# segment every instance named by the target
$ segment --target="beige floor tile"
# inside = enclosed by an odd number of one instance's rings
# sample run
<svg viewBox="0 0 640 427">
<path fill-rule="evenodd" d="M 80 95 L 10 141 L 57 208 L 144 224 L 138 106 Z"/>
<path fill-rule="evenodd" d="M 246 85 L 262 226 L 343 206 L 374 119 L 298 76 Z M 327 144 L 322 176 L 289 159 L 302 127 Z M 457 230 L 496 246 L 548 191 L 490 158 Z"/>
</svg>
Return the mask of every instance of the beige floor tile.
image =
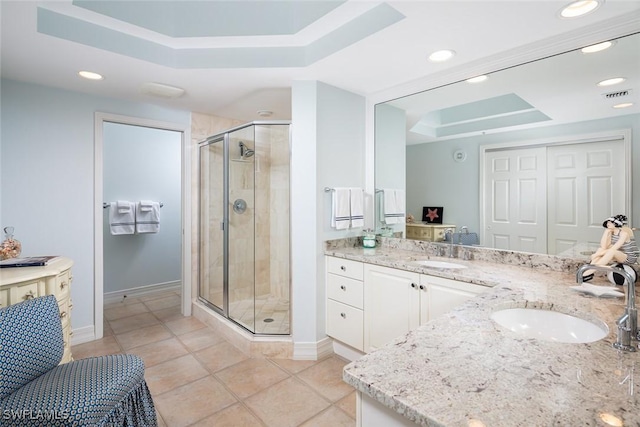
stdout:
<svg viewBox="0 0 640 427">
<path fill-rule="evenodd" d="M 356 393 L 354 390 L 353 392 L 344 397 L 334 404 L 334 405 L 342 410 L 353 419 L 356 419 Z"/>
<path fill-rule="evenodd" d="M 145 370 L 145 378 L 154 398 L 155 396 L 184 385 L 209 375 L 209 374 L 191 354 L 155 365 Z M 168 425 L 172 425 L 167 418 L 165 413 L 160 411 Z"/>
<path fill-rule="evenodd" d="M 199 380 L 180 387 L 154 397 L 154 401 L 166 424 L 171 427 L 181 427 L 189 425 L 237 402 L 235 398 L 218 382 L 211 376 L 207 376 Z M 241 427 L 242 424 L 235 424 Z"/>
<path fill-rule="evenodd" d="M 245 400 L 245 404 L 264 422 L 270 427 L 294 427 L 318 414 L 331 405 L 327 401 L 309 387 L 294 378 L 289 378 L 255 394 Z"/>
<path fill-rule="evenodd" d="M 140 303 L 135 303 L 131 304 L 120 304 L 116 306 L 105 307 L 104 311 L 104 315 L 107 320 L 111 321 L 134 315 L 143 313 L 148 312 L 147 308 L 144 304 Z"/>
<path fill-rule="evenodd" d="M 156 411 L 157 423 L 158 423 L 157 427 L 168 427 L 164 421 L 162 417 L 158 411 L 156 406 Z M 155 402 L 154 403 L 155 405 Z"/>
<path fill-rule="evenodd" d="M 160 324 L 159 320 L 152 314 L 147 312 L 118 319 L 108 322 L 114 334 L 118 335 L 127 332 L 145 327 Z"/>
<path fill-rule="evenodd" d="M 172 334 L 162 325 L 155 325 L 120 334 L 116 334 L 115 337 L 125 351 L 129 350 L 136 347 L 155 342 L 164 340 L 172 337 Z"/>
<path fill-rule="evenodd" d="M 166 340 L 156 342 L 133 348 L 128 352 L 138 355 L 143 359 L 146 368 L 150 367 L 169 360 L 188 354 L 188 350 L 184 347 L 180 341 L 175 338 L 171 338 Z"/>
<path fill-rule="evenodd" d="M 256 359 L 252 358 L 241 362 L 216 373 L 216 377 L 241 399 L 243 399 L 255 393 L 279 382 L 289 377 L 287 373 L 266 359 Z"/>
<path fill-rule="evenodd" d="M 218 412 L 192 425 L 192 427 L 261 427 L 265 425 L 259 420 L 248 410 L 240 404 L 235 404 Z"/>
<path fill-rule="evenodd" d="M 327 410 L 309 420 L 299 427 L 355 427 L 356 421 L 348 416 L 340 410 L 332 406 Z"/>
<path fill-rule="evenodd" d="M 274 358 L 270 359 L 289 372 L 295 374 L 316 364 L 320 362 L 311 360 L 298 360 L 284 359 Z"/>
<path fill-rule="evenodd" d="M 249 357 L 229 343 L 225 341 L 195 353 L 195 355 L 210 372 L 214 373 L 228 367 L 247 359 Z"/>
<path fill-rule="evenodd" d="M 129 304 L 134 304 L 142 302 L 139 298 L 135 297 L 124 297 L 119 300 L 119 301 L 106 304 L 104 304 L 104 310 L 109 309 L 111 308 Z"/>
<path fill-rule="evenodd" d="M 154 292 L 139 296 L 138 299 L 141 301 L 145 302 L 149 301 L 163 298 L 176 296 L 180 297 L 180 292 L 170 290 L 166 290 L 164 291 Z"/>
<path fill-rule="evenodd" d="M 110 326 L 109 327 L 109 322 L 105 319 L 103 322 L 103 337 L 111 336 L 115 335 L 114 334 Z"/>
<path fill-rule="evenodd" d="M 334 357 L 330 357 L 298 373 L 297 377 L 304 381 L 330 401 L 335 402 L 352 392 L 354 388 L 342 381 L 342 372 L 343 368 L 347 363 L 341 359 Z"/>
<path fill-rule="evenodd" d="M 183 317 L 180 319 L 165 322 L 165 326 L 166 326 L 176 335 L 181 335 L 185 333 L 191 332 L 205 327 L 206 325 L 196 318 L 194 317 Z"/>
<path fill-rule="evenodd" d="M 168 295 L 170 296 L 165 296 L 161 298 L 153 299 L 149 300 L 145 300 L 144 303 L 150 311 L 154 311 L 164 309 L 171 307 L 180 306 L 181 302 L 181 297 L 176 295 Z"/>
<path fill-rule="evenodd" d="M 190 351 L 194 352 L 225 341 L 224 337 L 223 337 L 208 327 L 180 335 L 178 338 Z"/>
<path fill-rule="evenodd" d="M 123 351 L 113 335 L 101 339 L 73 346 L 72 347 L 72 355 L 75 360 L 99 356 L 121 353 Z"/>
<path fill-rule="evenodd" d="M 181 312 L 181 306 L 174 306 L 167 308 L 153 311 L 153 314 L 162 322 L 167 322 L 184 318 Z"/>
</svg>

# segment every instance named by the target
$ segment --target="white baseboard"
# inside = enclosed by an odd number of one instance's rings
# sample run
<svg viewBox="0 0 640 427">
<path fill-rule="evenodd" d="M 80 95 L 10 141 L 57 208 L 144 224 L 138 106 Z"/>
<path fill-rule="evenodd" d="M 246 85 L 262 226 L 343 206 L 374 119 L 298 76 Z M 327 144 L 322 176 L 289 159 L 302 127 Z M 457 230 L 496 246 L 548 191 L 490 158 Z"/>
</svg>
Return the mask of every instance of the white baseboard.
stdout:
<svg viewBox="0 0 640 427">
<path fill-rule="evenodd" d="M 137 297 L 153 293 L 169 291 L 176 291 L 181 292 L 182 290 L 181 281 L 171 281 L 162 283 L 142 286 L 128 289 L 104 293 L 104 297 L 103 301 L 104 305 L 116 302 L 121 302 L 124 297 Z"/>
<path fill-rule="evenodd" d="M 293 355 L 293 360 L 319 360 L 333 354 L 332 338 L 326 337 L 318 342 L 294 342 Z"/>
<path fill-rule="evenodd" d="M 349 361 L 353 361 L 362 357 L 365 353 L 362 352 L 338 341 L 334 340 L 333 343 L 333 352 L 337 355 Z"/>
<path fill-rule="evenodd" d="M 93 325 L 72 329 L 71 344 L 72 346 L 96 340 L 94 325 Z"/>
</svg>

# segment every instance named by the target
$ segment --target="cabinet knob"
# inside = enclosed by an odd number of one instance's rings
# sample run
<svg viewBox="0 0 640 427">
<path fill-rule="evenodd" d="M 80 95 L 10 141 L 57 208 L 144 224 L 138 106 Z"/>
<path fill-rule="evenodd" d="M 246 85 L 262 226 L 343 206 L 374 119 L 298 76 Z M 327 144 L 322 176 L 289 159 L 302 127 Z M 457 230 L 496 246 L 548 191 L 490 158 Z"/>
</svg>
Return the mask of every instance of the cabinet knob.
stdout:
<svg viewBox="0 0 640 427">
<path fill-rule="evenodd" d="M 346 271 L 346 267 L 344 266 L 340 266 L 340 268 L 342 271 Z"/>
<path fill-rule="evenodd" d="M 415 283 L 411 283 L 411 287 L 415 289 L 417 286 Z"/>
<path fill-rule="evenodd" d="M 425 290 L 425 286 L 424 285 L 420 285 L 419 288 L 421 290 Z"/>
<path fill-rule="evenodd" d="M 346 319 L 346 313 L 343 312 L 339 315 L 343 318 Z"/>
<path fill-rule="evenodd" d="M 35 298 L 35 294 L 33 290 L 31 290 L 25 294 L 23 298 L 25 300 L 27 300 Z"/>
<path fill-rule="evenodd" d="M 60 314 L 60 317 L 61 319 L 67 316 L 67 312 L 66 311 L 62 311 Z"/>
<path fill-rule="evenodd" d="M 345 285 L 341 285 L 340 288 L 341 290 L 346 291 L 346 286 Z"/>
<path fill-rule="evenodd" d="M 68 284 L 68 283 L 64 281 L 60 283 L 60 289 L 63 290 Z"/>
</svg>

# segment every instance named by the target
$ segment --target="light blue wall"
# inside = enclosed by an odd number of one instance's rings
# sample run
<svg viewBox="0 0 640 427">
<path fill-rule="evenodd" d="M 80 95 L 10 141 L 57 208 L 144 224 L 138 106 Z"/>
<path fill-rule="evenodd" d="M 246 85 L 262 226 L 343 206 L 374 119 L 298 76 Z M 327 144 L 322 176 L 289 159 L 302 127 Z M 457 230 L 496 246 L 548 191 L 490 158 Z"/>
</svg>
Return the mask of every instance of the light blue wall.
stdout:
<svg viewBox="0 0 640 427">
<path fill-rule="evenodd" d="M 146 104 L 138 104 L 3 79 L 1 83 L 1 170 L 2 190 L 0 194 L 2 226 L 13 225 L 16 229 L 16 238 L 22 241 L 24 255 L 60 254 L 74 259 L 72 293 L 74 304 L 72 316 L 72 329 L 94 326 L 94 112 L 102 112 L 174 123 L 190 128 L 190 112 L 173 110 Z"/>
<path fill-rule="evenodd" d="M 629 115 L 620 117 L 577 123 L 486 135 L 439 142 L 407 146 L 407 209 L 409 213 L 421 214 L 423 206 L 444 206 L 444 221 L 458 226 L 467 225 L 470 231 L 477 231 L 479 227 L 479 149 L 480 145 L 533 140 L 593 133 L 611 130 L 632 129 L 632 199 L 633 218 L 630 218 L 632 225 L 637 226 L 640 222 L 640 155 L 640 115 Z M 464 151 L 468 154 L 465 162 L 454 162 L 453 153 L 459 149 Z"/>
<path fill-rule="evenodd" d="M 361 234 L 361 229 L 357 231 L 338 231 L 330 229 L 330 194 L 324 192 L 324 187 L 365 187 L 364 162 L 365 99 L 358 95 L 315 81 L 295 81 L 292 87 L 292 165 L 291 169 L 292 213 L 292 293 L 294 297 L 292 310 L 293 336 L 295 344 L 294 357 L 304 357 L 308 355 L 304 351 L 308 343 L 308 354 L 315 354 L 317 344 L 325 335 L 324 240 Z"/>
<path fill-rule="evenodd" d="M 164 204 L 160 211 L 160 229 L 156 234 L 111 235 L 109 227 L 109 209 L 105 209 L 103 227 L 104 293 L 120 291 L 139 287 L 180 281 L 181 271 L 181 155 L 182 132 L 113 123 L 105 123 L 103 127 L 103 176 L 104 200 L 108 202 L 122 200 L 136 202 L 142 200 L 154 200 Z"/>
</svg>

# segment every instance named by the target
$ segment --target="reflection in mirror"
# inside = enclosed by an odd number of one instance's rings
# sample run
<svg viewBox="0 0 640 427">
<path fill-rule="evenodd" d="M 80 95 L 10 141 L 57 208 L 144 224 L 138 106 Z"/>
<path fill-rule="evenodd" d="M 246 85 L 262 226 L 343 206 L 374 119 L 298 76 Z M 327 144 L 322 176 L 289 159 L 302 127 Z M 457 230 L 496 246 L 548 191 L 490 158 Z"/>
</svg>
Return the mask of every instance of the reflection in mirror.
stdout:
<svg viewBox="0 0 640 427">
<path fill-rule="evenodd" d="M 406 211 L 422 226 L 422 207 L 433 206 L 444 207 L 442 223 L 479 235 L 480 245 L 494 248 L 569 256 L 583 256 L 598 246 L 604 218 L 624 212 L 632 226 L 640 222 L 631 212 L 640 212 L 640 197 L 633 198 L 632 188 L 640 192 L 640 176 L 632 177 L 632 170 L 640 170 L 640 156 L 630 154 L 640 151 L 640 33 L 613 40 L 609 48 L 591 53 L 576 50 L 492 73 L 483 81 L 475 83 L 463 81 L 376 105 L 375 113 L 375 188 L 406 188 Z M 384 227 L 383 207 L 378 198 L 376 212 L 376 229 Z M 618 77 L 625 79 L 615 84 L 598 86 L 599 82 Z M 392 226 L 397 231 L 404 231 L 404 223 Z"/>
</svg>

